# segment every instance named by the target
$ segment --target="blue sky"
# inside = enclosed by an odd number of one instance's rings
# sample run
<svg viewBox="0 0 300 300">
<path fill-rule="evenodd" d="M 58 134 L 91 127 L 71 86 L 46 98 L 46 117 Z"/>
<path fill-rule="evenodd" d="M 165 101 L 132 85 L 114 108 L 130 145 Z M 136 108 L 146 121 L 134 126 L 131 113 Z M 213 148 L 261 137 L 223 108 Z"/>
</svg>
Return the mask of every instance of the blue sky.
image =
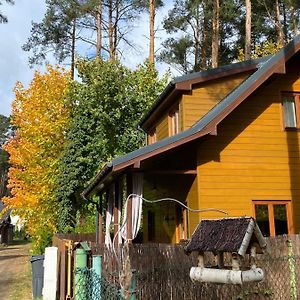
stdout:
<svg viewBox="0 0 300 300">
<path fill-rule="evenodd" d="M 9 115 L 10 113 L 10 106 L 14 96 L 13 89 L 16 81 L 20 81 L 26 85 L 27 85 L 33 75 L 33 70 L 28 67 L 28 54 L 20 49 L 26 40 L 30 32 L 31 26 L 31 21 L 37 21 L 41 20 L 45 11 L 45 5 L 43 1 L 39 0 L 18 0 L 14 6 L 3 4 L 1 7 L 2 12 L 8 17 L 10 23 L 4 24 L 0 24 L 0 93 L 0 114 Z"/>
<path fill-rule="evenodd" d="M 0 7 L 2 12 L 8 17 L 9 21 L 7 24 L 0 24 L 0 113 L 9 116 L 11 109 L 11 103 L 14 98 L 13 89 L 17 81 L 21 81 L 26 87 L 31 80 L 35 69 L 43 71 L 44 67 L 37 67 L 30 69 L 28 65 L 28 53 L 23 51 L 21 47 L 26 41 L 30 33 L 31 25 L 32 21 L 37 22 L 41 21 L 46 9 L 44 0 L 17 0 L 14 6 L 4 4 Z M 124 50 L 123 61 L 126 65 L 132 67 L 144 61 L 148 54 L 148 16 L 145 15 L 137 21 L 130 37 L 135 43 L 137 50 L 127 49 Z M 158 12 L 156 18 L 157 24 L 160 24 L 167 12 L 171 7 L 172 1 L 167 1 L 165 7 Z M 160 49 L 160 43 L 165 39 L 165 33 L 161 30 L 157 33 L 156 45 L 156 49 Z M 168 67 L 165 65 L 156 64 L 162 74 Z M 55 62 L 52 60 L 50 56 L 50 62 Z M 86 55 L 89 53 L 80 53 Z"/>
</svg>

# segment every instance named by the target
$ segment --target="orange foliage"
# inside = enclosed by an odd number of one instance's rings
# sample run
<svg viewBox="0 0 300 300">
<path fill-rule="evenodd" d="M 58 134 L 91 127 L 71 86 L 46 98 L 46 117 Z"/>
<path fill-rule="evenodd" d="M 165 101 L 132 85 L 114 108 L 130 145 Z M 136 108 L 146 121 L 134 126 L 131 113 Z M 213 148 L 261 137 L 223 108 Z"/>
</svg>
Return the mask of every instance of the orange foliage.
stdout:
<svg viewBox="0 0 300 300">
<path fill-rule="evenodd" d="M 45 74 L 36 72 L 32 81 L 27 89 L 18 81 L 15 87 L 15 99 L 13 103 L 12 118 L 12 122 L 16 129 L 16 135 L 5 145 L 5 150 L 10 154 L 9 185 L 11 192 L 11 197 L 3 198 L 6 204 L 18 210 L 18 213 L 27 219 L 31 233 L 36 231 L 35 224 L 37 217 L 54 229 L 57 210 L 57 205 L 52 194 L 57 167 L 57 162 L 64 143 L 64 133 L 68 122 L 70 111 L 70 105 L 66 99 L 69 82 L 69 73 L 58 67 L 48 66 Z"/>
</svg>

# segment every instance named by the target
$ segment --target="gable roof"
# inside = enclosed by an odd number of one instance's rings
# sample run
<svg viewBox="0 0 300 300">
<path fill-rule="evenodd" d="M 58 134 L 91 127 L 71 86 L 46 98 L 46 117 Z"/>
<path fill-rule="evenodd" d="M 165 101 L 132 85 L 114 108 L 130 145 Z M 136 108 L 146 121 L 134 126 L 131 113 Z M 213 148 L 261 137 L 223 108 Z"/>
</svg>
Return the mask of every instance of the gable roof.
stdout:
<svg viewBox="0 0 300 300">
<path fill-rule="evenodd" d="M 244 217 L 240 218 L 230 218 L 211 220 L 203 220 L 199 223 L 188 244 L 185 248 L 185 252 L 188 254 L 194 251 L 210 251 L 215 253 L 220 252 L 235 252 L 242 256 L 244 256 L 250 245 L 250 242 L 257 242 L 262 249 L 266 247 L 266 243 L 262 235 L 260 230 L 255 221 L 252 217 Z"/>
<path fill-rule="evenodd" d="M 184 91 L 189 91 L 192 89 L 192 85 L 201 83 L 220 78 L 223 78 L 232 75 L 254 70 L 260 67 L 258 66 L 268 59 L 268 55 L 267 57 L 258 58 L 222 66 L 217 68 L 192 73 L 181 76 L 176 78 L 170 82 L 158 98 L 147 112 L 142 118 L 138 125 L 139 127 L 144 129 L 147 127 L 146 124 L 153 115 L 155 113 L 161 108 L 168 98 L 183 92 Z"/>
<path fill-rule="evenodd" d="M 88 188 L 83 192 L 83 196 L 88 196 L 99 183 L 103 181 L 108 174 L 110 175 L 134 164 L 139 165 L 141 161 L 154 156 L 171 149 L 209 134 L 215 135 L 217 132 L 217 125 L 237 107 L 241 103 L 268 79 L 274 74 L 285 74 L 285 62 L 296 53 L 300 50 L 300 34 L 286 46 L 273 56 L 269 56 L 261 60 L 257 65 L 258 69 L 222 100 L 217 104 L 205 115 L 196 123 L 190 128 L 177 134 L 136 150 L 125 155 L 114 159 L 103 168 L 92 181 Z"/>
</svg>

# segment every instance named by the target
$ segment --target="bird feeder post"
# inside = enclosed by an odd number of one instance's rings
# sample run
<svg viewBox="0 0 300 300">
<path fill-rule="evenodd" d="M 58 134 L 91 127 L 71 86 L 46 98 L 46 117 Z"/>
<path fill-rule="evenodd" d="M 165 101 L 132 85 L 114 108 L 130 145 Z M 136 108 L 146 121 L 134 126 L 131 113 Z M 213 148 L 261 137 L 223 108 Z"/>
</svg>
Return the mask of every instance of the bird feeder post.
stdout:
<svg viewBox="0 0 300 300">
<path fill-rule="evenodd" d="M 232 254 L 232 270 L 238 271 L 239 269 L 240 271 L 239 259 L 238 254 L 234 252 Z"/>
<path fill-rule="evenodd" d="M 255 260 L 256 256 L 256 246 L 252 246 L 250 250 L 250 261 L 252 270 L 254 268 L 256 268 Z"/>
<path fill-rule="evenodd" d="M 202 267 L 203 269 L 204 265 L 204 253 L 203 251 L 199 251 L 198 254 L 198 267 Z"/>
<path fill-rule="evenodd" d="M 217 264 L 219 269 L 222 269 L 224 266 L 224 253 L 222 252 L 218 252 L 217 255 Z"/>
<path fill-rule="evenodd" d="M 208 282 L 213 283 L 238 284 L 242 284 L 248 282 L 259 282 L 264 279 L 264 273 L 262 269 L 255 266 L 256 251 L 262 251 L 266 248 L 266 244 L 259 228 L 254 219 L 250 217 L 243 217 L 239 218 L 228 218 L 217 220 L 204 220 L 198 225 L 185 249 L 186 255 L 194 251 L 198 253 L 198 266 L 190 268 L 190 277 L 192 281 Z M 204 257 L 204 252 L 210 252 L 215 254 L 216 267 L 205 266 Z M 231 254 L 231 268 L 225 267 L 224 260 L 224 253 Z M 246 254 L 250 252 L 250 260 L 245 265 Z M 234 229 L 239 228 L 239 230 Z"/>
</svg>

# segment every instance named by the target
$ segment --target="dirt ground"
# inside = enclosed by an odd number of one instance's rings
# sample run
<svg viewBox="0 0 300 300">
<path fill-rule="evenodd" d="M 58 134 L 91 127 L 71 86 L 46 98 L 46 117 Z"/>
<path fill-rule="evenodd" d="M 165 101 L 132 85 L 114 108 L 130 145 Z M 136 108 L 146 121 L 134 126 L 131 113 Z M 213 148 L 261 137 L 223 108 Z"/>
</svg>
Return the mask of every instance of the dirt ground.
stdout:
<svg viewBox="0 0 300 300">
<path fill-rule="evenodd" d="M 13 245 L 5 246 L 0 246 L 0 300 L 15 300 L 13 299 L 32 300 L 31 291 L 30 258 L 29 253 L 30 243 L 14 243 Z"/>
</svg>

